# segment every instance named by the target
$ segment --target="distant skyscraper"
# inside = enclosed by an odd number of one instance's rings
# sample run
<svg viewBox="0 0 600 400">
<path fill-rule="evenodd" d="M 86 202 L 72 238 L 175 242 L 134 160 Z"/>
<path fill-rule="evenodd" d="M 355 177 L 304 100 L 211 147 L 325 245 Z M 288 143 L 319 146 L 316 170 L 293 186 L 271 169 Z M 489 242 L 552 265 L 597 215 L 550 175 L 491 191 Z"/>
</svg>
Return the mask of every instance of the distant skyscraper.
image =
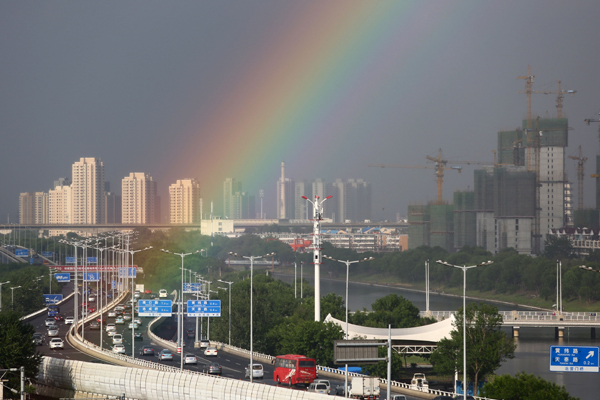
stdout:
<svg viewBox="0 0 600 400">
<path fill-rule="evenodd" d="M 371 184 L 361 179 L 350 179 L 346 182 L 347 188 L 348 200 L 346 206 L 346 219 L 350 219 L 354 222 L 359 222 L 372 219 L 372 193 Z"/>
<path fill-rule="evenodd" d="M 122 223 L 122 197 L 112 192 L 108 191 L 105 194 L 105 199 L 104 201 L 105 209 L 104 213 L 105 217 L 105 223 L 109 224 L 118 223 Z"/>
<path fill-rule="evenodd" d="M 232 197 L 232 206 L 233 208 L 229 218 L 234 219 L 248 219 L 255 218 L 256 211 L 255 204 L 255 197 L 250 195 L 245 192 L 236 192 Z"/>
<path fill-rule="evenodd" d="M 71 185 L 72 182 L 71 182 L 70 178 L 66 177 L 62 178 L 62 177 L 57 180 L 54 181 L 54 188 L 58 187 L 59 186 L 67 186 Z"/>
<path fill-rule="evenodd" d="M 231 219 L 234 219 L 235 209 L 234 205 L 233 196 L 238 192 L 242 193 L 242 183 L 234 179 L 236 178 L 226 178 L 223 185 L 223 217 Z"/>
<path fill-rule="evenodd" d="M 295 218 L 295 188 L 294 181 L 285 177 L 285 163 L 281 162 L 281 176 L 277 183 L 277 219 L 290 219 Z"/>
<path fill-rule="evenodd" d="M 19 220 L 21 224 L 48 224 L 48 209 L 49 205 L 48 200 L 48 193 L 42 192 L 31 193 L 27 192 L 20 194 L 19 203 Z"/>
<path fill-rule="evenodd" d="M 200 223 L 200 184 L 194 179 L 182 179 L 169 186 L 170 202 L 170 223 L 175 224 L 185 224 Z"/>
<path fill-rule="evenodd" d="M 295 212 L 294 219 L 310 219 L 310 214 L 312 211 L 309 207 L 310 203 L 307 202 L 302 196 L 312 199 L 313 198 L 312 191 L 312 184 L 307 181 L 298 181 L 294 183 L 295 188 L 294 193 Z"/>
<path fill-rule="evenodd" d="M 335 190 L 332 184 L 328 183 L 321 179 L 317 179 L 312 182 L 312 197 L 317 196 L 322 199 L 330 195 L 335 196 L 336 194 Z M 333 219 L 337 210 L 337 206 L 335 198 L 331 199 L 323 203 L 323 217 L 326 218 Z M 312 205 L 308 205 L 309 209 L 309 215 L 312 215 L 313 212 Z"/>
<path fill-rule="evenodd" d="M 71 221 L 75 224 L 96 224 L 104 222 L 104 166 L 102 162 L 99 158 L 80 158 L 80 161 L 74 163 L 72 167 L 72 202 Z"/>
<path fill-rule="evenodd" d="M 122 216 L 122 223 L 127 224 L 134 224 L 139 223 L 144 224 L 157 222 L 155 216 L 157 185 L 150 175 L 140 172 L 131 174 L 122 180 L 122 206 L 121 210 Z"/>
</svg>

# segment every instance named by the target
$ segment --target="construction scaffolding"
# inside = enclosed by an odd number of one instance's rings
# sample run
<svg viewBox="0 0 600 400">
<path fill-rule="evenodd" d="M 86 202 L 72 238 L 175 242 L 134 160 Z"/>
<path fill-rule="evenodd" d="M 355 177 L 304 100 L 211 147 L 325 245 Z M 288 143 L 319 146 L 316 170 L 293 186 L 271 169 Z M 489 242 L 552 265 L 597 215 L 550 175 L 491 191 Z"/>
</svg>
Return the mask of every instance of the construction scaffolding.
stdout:
<svg viewBox="0 0 600 400">
<path fill-rule="evenodd" d="M 587 228 L 596 231 L 600 230 L 600 225 L 599 221 L 600 215 L 600 211 L 597 209 L 584 209 L 580 210 L 575 210 L 573 219 L 574 221 L 574 226 L 577 228 Z"/>
<path fill-rule="evenodd" d="M 471 190 L 470 192 L 456 191 L 454 194 L 454 246 L 455 250 L 459 250 L 464 246 L 476 246 L 476 217 L 474 205 L 475 194 Z"/>
<path fill-rule="evenodd" d="M 494 174 L 493 176 L 494 168 L 492 167 L 485 167 L 482 169 L 474 171 L 474 210 L 481 212 L 492 212 L 494 209 Z"/>
<path fill-rule="evenodd" d="M 440 246 L 450 252 L 454 252 L 454 206 L 450 204 L 429 204 L 430 224 L 430 247 Z"/>
<path fill-rule="evenodd" d="M 535 217 L 536 200 L 536 179 L 534 171 L 529 171 L 524 167 L 515 167 L 508 167 L 496 168 L 494 171 L 494 214 L 496 218 Z"/>
<path fill-rule="evenodd" d="M 524 134 L 522 130 L 517 129 L 512 131 L 501 131 L 497 133 L 498 144 L 497 151 L 498 156 L 497 165 L 524 165 L 525 161 L 525 146 L 523 142 Z"/>
</svg>

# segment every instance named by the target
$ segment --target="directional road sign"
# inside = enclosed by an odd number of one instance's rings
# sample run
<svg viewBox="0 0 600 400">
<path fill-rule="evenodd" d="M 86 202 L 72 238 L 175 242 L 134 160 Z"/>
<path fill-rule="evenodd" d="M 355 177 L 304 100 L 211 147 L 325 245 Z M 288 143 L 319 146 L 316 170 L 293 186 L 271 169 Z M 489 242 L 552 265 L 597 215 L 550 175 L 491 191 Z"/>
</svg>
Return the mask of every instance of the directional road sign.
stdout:
<svg viewBox="0 0 600 400">
<path fill-rule="evenodd" d="M 138 267 L 122 267 L 120 268 L 119 269 L 119 277 L 127 277 L 132 278 L 130 277 L 136 278 L 137 268 Z"/>
<path fill-rule="evenodd" d="M 43 294 L 44 300 L 45 300 L 45 304 L 49 305 L 52 304 L 56 304 L 61 301 L 62 301 L 63 297 L 63 295 L 61 294 Z"/>
<path fill-rule="evenodd" d="M 65 257 L 65 263 L 68 264 L 75 264 L 75 257 Z"/>
<path fill-rule="evenodd" d="M 161 316 L 172 317 L 172 300 L 138 300 L 138 309 L 139 307 L 138 315 L 141 317 L 163 317 Z"/>
<path fill-rule="evenodd" d="M 183 286 L 183 292 L 186 293 L 198 293 L 202 292 L 202 283 L 184 283 Z"/>
<path fill-rule="evenodd" d="M 54 275 L 57 282 L 62 283 L 70 282 L 70 273 L 55 273 Z"/>
<path fill-rule="evenodd" d="M 91 282 L 95 282 L 99 281 L 99 274 L 96 272 L 87 272 L 89 273 L 84 273 L 84 281 Z"/>
<path fill-rule="evenodd" d="M 53 254 L 55 254 L 51 251 L 42 251 L 42 256 L 45 257 L 53 257 Z"/>
<path fill-rule="evenodd" d="M 221 300 L 187 300 L 187 317 L 221 317 Z"/>
<path fill-rule="evenodd" d="M 29 255 L 29 250 L 27 249 L 16 249 L 15 251 L 15 255 L 21 257 L 28 257 Z"/>
<path fill-rule="evenodd" d="M 87 257 L 87 263 L 97 263 L 97 257 Z"/>
<path fill-rule="evenodd" d="M 600 372 L 599 361 L 599 347 L 583 346 L 551 346 L 550 351 L 550 371 L 561 372 Z"/>
</svg>

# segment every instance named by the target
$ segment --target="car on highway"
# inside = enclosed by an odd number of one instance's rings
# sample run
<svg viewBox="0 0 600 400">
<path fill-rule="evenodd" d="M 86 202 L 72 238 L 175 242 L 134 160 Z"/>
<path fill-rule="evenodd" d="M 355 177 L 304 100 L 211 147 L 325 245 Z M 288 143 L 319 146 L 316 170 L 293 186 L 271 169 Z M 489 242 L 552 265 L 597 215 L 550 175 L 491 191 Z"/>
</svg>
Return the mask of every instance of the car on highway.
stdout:
<svg viewBox="0 0 600 400">
<path fill-rule="evenodd" d="M 462 398 L 464 397 L 459 395 L 456 399 L 450 396 L 446 396 L 442 395 L 441 396 L 437 396 L 432 400 L 458 400 Z"/>
<path fill-rule="evenodd" d="M 123 319 L 126 321 L 130 321 L 132 318 L 132 317 L 131 313 L 127 312 L 126 311 L 123 315 Z"/>
<path fill-rule="evenodd" d="M 126 350 L 124 345 L 122 344 L 117 344 L 115 345 L 114 345 L 112 350 L 114 353 L 121 354 L 126 354 Z"/>
<path fill-rule="evenodd" d="M 113 337 L 116 333 L 117 335 L 117 331 L 115 330 L 110 330 L 106 332 L 108 337 Z"/>
<path fill-rule="evenodd" d="M 35 346 L 42 345 L 45 343 L 45 337 L 43 334 L 39 333 L 34 333 L 33 336 L 33 343 L 37 344 Z"/>
<path fill-rule="evenodd" d="M 134 333 L 134 340 L 142 340 L 144 339 L 143 334 L 143 332 L 139 331 L 138 331 Z"/>
<path fill-rule="evenodd" d="M 116 327 L 115 323 L 109 323 L 105 325 L 105 331 L 116 331 Z"/>
<path fill-rule="evenodd" d="M 121 316 L 120 316 L 115 319 L 115 324 L 125 324 L 125 319 Z"/>
<path fill-rule="evenodd" d="M 91 294 L 90 296 L 89 294 L 88 301 L 89 302 L 95 302 L 96 300 L 96 299 L 95 295 Z"/>
<path fill-rule="evenodd" d="M 149 346 L 144 346 L 140 351 L 140 355 L 145 356 L 153 356 L 155 353 L 153 348 Z"/>
<path fill-rule="evenodd" d="M 141 296 L 140 292 L 138 291 L 137 290 L 134 294 L 134 298 L 137 299 L 139 299 Z"/>
<path fill-rule="evenodd" d="M 150 294 L 153 292 L 149 289 L 147 289 L 143 292 L 146 294 Z"/>
<path fill-rule="evenodd" d="M 407 400 L 406 396 L 404 395 L 392 395 L 391 400 Z M 461 397 L 457 398 L 457 400 L 460 398 Z"/>
<path fill-rule="evenodd" d="M 108 316 L 109 318 L 113 318 L 117 316 L 116 311 L 112 310 L 109 310 L 108 312 Z"/>
<path fill-rule="evenodd" d="M 89 306 L 87 309 L 88 312 L 90 313 L 94 313 L 96 311 L 96 307 L 92 306 Z"/>
<path fill-rule="evenodd" d="M 254 363 L 253 365 L 252 363 L 252 373 L 253 379 L 260 379 L 264 378 L 264 372 L 263 365 L 258 363 Z M 245 367 L 245 378 L 250 378 L 250 365 L 249 365 Z"/>
<path fill-rule="evenodd" d="M 66 316 L 64 323 L 67 324 L 73 324 L 74 322 L 74 317 L 72 316 L 68 316 L 67 318 Z"/>
<path fill-rule="evenodd" d="M 62 339 L 60 338 L 54 338 L 50 340 L 49 344 L 49 348 L 52 349 L 64 349 L 64 343 Z"/>
<path fill-rule="evenodd" d="M 195 338 L 195 329 L 187 329 L 186 332 L 187 338 Z"/>
<path fill-rule="evenodd" d="M 158 354 L 158 359 L 162 361 L 163 360 L 173 360 L 173 353 L 170 351 L 172 350 L 164 349 Z"/>
<path fill-rule="evenodd" d="M 343 384 L 341 385 L 337 385 L 335 389 L 335 395 L 338 396 L 345 396 L 344 386 Z M 349 391 L 351 391 L 351 385 L 349 382 L 348 387 Z"/>
<path fill-rule="evenodd" d="M 56 320 L 53 318 L 47 318 L 45 321 L 45 326 L 47 327 L 53 325 L 57 324 L 56 323 Z"/>
<path fill-rule="evenodd" d="M 204 365 L 203 370 L 204 373 L 221 375 L 222 373 L 222 368 L 219 363 L 215 362 L 212 362 L 207 365 Z"/>
<path fill-rule="evenodd" d="M 203 340 L 200 340 L 200 347 L 201 349 L 205 349 L 209 347 L 211 342 L 205 339 L 201 339 Z"/>
<path fill-rule="evenodd" d="M 329 380 L 323 379 L 316 379 L 312 382 L 317 384 L 318 383 L 325 384 L 327 387 L 327 394 L 330 394 L 331 390 L 331 385 Z"/>
<path fill-rule="evenodd" d="M 55 325 L 50 325 L 48 328 L 48 336 L 51 337 L 55 337 L 59 335 L 59 328 Z"/>
<path fill-rule="evenodd" d="M 135 318 L 132 320 L 138 324 L 138 326 L 140 326 L 142 325 L 142 319 L 138 317 L 139 318 Z"/>
<path fill-rule="evenodd" d="M 216 347 L 209 347 L 205 349 L 204 354 L 206 356 L 212 356 L 216 357 L 218 355 Z"/>
<path fill-rule="evenodd" d="M 92 321 L 91 323 L 90 321 L 89 328 L 91 330 L 99 330 L 100 328 L 100 323 L 96 321 Z"/>
<path fill-rule="evenodd" d="M 64 319 L 65 319 L 63 315 L 59 314 L 58 314 L 54 316 L 55 321 L 60 322 L 60 321 L 64 321 Z"/>
<path fill-rule="evenodd" d="M 307 392 L 310 392 L 324 394 L 328 394 L 328 387 L 325 383 L 311 382 L 307 389 Z"/>
<path fill-rule="evenodd" d="M 99 316 L 99 317 L 96 318 L 96 321 L 99 323 L 106 324 L 106 318 L 103 318 Z"/>
<path fill-rule="evenodd" d="M 168 295 L 168 293 L 166 289 L 160 289 L 159 292 L 159 297 L 162 298 L 166 298 Z"/>
<path fill-rule="evenodd" d="M 133 321 L 129 323 L 128 328 L 130 329 L 134 328 L 132 329 L 138 329 L 139 325 L 135 322 L 134 323 Z"/>
<path fill-rule="evenodd" d="M 123 336 L 120 334 L 115 334 L 112 338 L 112 343 L 115 344 L 123 344 Z"/>
<path fill-rule="evenodd" d="M 193 354 L 185 354 L 184 359 L 184 364 L 197 364 L 197 357 Z"/>
</svg>

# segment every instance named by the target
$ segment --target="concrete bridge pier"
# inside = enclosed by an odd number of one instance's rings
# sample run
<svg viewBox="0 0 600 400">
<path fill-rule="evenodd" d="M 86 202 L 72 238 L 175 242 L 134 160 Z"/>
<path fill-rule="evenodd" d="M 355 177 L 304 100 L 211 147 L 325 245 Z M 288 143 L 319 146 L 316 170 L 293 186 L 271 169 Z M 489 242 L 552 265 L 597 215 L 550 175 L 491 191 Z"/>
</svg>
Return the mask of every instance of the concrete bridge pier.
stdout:
<svg viewBox="0 0 600 400">
<path fill-rule="evenodd" d="M 563 339 L 564 337 L 564 327 L 556 327 L 555 330 L 555 338 L 559 339 Z"/>
<path fill-rule="evenodd" d="M 519 336 L 519 331 L 520 327 L 516 326 L 513 326 L 512 333 L 513 338 L 518 338 Z"/>
<path fill-rule="evenodd" d="M 591 330 L 591 339 L 596 339 L 596 328 L 592 327 Z"/>
</svg>

